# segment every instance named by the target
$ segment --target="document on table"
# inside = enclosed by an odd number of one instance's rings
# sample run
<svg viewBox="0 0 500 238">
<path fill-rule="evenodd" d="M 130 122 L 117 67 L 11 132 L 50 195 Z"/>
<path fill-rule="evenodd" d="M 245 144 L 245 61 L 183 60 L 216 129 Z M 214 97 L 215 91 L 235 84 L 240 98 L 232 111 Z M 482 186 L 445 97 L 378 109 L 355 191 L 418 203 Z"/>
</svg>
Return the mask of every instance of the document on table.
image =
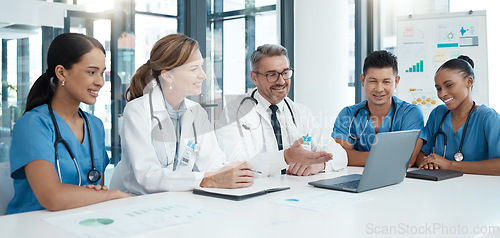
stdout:
<svg viewBox="0 0 500 238">
<path fill-rule="evenodd" d="M 195 221 L 196 220 L 216 217 L 223 214 L 220 212 L 211 210 L 190 205 L 183 205 L 166 202 L 152 204 L 127 206 L 97 211 L 89 211 L 46 218 L 44 220 L 53 225 L 81 237 L 121 237 L 139 234 L 153 230 Z"/>
<path fill-rule="evenodd" d="M 297 195 L 293 196 L 285 197 L 281 199 L 274 201 L 274 203 L 295 207 L 312 210 L 320 212 L 333 210 L 334 208 L 372 199 L 371 197 L 363 194 L 342 192 L 326 190 L 327 191 L 320 191 Z"/>
</svg>

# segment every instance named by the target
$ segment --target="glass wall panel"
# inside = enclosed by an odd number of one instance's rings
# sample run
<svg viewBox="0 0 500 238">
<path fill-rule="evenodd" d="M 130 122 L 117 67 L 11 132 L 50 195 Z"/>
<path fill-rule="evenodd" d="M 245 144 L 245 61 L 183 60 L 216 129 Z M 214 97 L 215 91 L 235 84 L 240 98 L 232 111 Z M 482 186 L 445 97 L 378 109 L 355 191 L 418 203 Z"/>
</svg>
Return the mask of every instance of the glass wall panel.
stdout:
<svg viewBox="0 0 500 238">
<path fill-rule="evenodd" d="M 224 0 L 223 3 L 223 11 L 225 12 L 237 10 L 245 9 L 245 0 Z"/>
<path fill-rule="evenodd" d="M 139 1 L 135 1 L 136 11 L 149 12 L 154 13 L 165 14 L 175 16 L 177 15 L 177 0 L 137 0 Z"/>
<path fill-rule="evenodd" d="M 0 95 L 1 99 L 0 104 L 0 162 L 9 161 L 9 156 L 12 130 L 15 123 L 23 114 L 25 109 L 27 95 L 31 86 L 34 82 L 41 74 L 41 31 L 40 27 L 29 27 L 30 30 L 17 36 L 23 35 L 19 38 L 15 37 L 9 38 L 0 38 L 1 42 L 0 47 L 2 54 L 1 58 L 2 66 L 2 70 L 1 79 L 2 83 Z"/>
<path fill-rule="evenodd" d="M 265 0 L 247 1 L 245 6 L 245 0 L 211 0 L 208 7 L 213 14 L 208 16 L 209 25 L 207 28 L 207 51 L 206 55 L 208 56 L 207 82 L 215 81 L 213 94 L 214 102 L 217 106 L 212 115 L 209 114 L 212 121 L 218 118 L 218 114 L 222 109 L 227 100 L 231 100 L 230 95 L 236 95 L 245 93 L 251 88 L 255 87 L 250 78 L 250 66 L 249 57 L 256 47 L 266 43 L 275 44 L 279 44 L 278 21 L 275 8 L 276 6 L 276 0 Z M 261 6 L 271 6 L 271 11 L 268 7 L 265 9 L 260 9 Z"/>
<path fill-rule="evenodd" d="M 255 0 L 255 6 L 257 7 L 271 5 L 276 5 L 277 3 L 277 1 L 275 0 Z"/>
<path fill-rule="evenodd" d="M 103 12 L 113 10 L 115 0 L 77 0 L 77 5 L 85 6 L 86 12 L 93 12 L 91 13 L 98 12 Z"/>
<path fill-rule="evenodd" d="M 151 49 L 156 42 L 161 38 L 169 34 L 176 33 L 177 31 L 177 19 L 139 14 L 137 14 L 135 18 L 135 67 L 136 69 L 145 63 L 149 58 L 150 53 Z"/>
<path fill-rule="evenodd" d="M 233 95 L 245 93 L 245 65 L 246 67 L 245 58 L 245 21 L 244 17 L 239 19 L 224 21 L 223 25 L 224 29 L 223 40 L 223 83 L 223 90 L 225 95 Z"/>
<path fill-rule="evenodd" d="M 257 47 L 264 44 L 279 44 L 277 25 L 277 20 L 276 11 L 266 12 L 256 14 L 255 19 L 255 46 Z M 288 29 L 282 29 L 286 31 Z"/>
</svg>

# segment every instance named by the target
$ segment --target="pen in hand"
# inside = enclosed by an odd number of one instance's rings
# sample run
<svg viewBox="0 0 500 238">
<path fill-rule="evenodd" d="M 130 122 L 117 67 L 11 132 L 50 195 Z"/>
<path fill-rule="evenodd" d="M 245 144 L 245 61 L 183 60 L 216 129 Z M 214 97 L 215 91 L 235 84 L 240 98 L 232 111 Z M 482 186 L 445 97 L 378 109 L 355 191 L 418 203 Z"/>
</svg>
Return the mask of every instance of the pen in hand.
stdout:
<svg viewBox="0 0 500 238">
<path fill-rule="evenodd" d="M 257 173 L 261 174 L 263 172 L 252 169 L 248 169 L 251 171 L 255 173 Z"/>
</svg>

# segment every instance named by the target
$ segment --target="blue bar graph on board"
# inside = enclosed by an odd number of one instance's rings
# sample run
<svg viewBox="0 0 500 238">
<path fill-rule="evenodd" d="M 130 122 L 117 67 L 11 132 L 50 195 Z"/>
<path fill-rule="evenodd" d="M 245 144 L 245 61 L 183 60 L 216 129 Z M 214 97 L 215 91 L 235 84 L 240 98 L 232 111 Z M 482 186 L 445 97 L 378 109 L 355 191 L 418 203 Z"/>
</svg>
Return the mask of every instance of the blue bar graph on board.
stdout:
<svg viewBox="0 0 500 238">
<path fill-rule="evenodd" d="M 437 48 L 444 48 L 453 47 L 457 47 L 460 45 L 457 43 L 440 43 L 442 44 L 437 44 Z"/>
</svg>

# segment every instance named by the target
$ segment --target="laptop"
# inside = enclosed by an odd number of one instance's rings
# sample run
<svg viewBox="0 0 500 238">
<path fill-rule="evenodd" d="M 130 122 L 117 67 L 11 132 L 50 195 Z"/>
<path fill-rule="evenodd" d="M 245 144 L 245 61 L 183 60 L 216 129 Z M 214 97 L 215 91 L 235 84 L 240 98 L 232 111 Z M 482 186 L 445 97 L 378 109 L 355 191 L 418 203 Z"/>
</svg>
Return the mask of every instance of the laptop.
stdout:
<svg viewBox="0 0 500 238">
<path fill-rule="evenodd" d="M 421 130 L 411 130 L 409 131 L 402 131 L 382 133 L 376 134 L 362 175 L 360 174 L 355 174 L 309 182 L 309 184 L 317 187 L 358 193 L 403 182 L 413 152 Z"/>
</svg>

